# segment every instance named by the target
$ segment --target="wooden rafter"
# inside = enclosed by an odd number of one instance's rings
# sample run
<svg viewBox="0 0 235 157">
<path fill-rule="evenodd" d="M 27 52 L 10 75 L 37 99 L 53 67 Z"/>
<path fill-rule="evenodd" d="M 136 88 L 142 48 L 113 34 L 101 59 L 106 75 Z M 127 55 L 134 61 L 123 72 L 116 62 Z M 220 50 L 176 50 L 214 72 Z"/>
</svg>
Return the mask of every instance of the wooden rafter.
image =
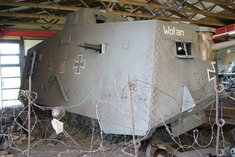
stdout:
<svg viewBox="0 0 235 157">
<path fill-rule="evenodd" d="M 208 10 L 207 6 L 206 8 L 202 1 L 199 1 L 200 4 L 203 8 L 203 10 L 208 11 Z"/>
<path fill-rule="evenodd" d="M 220 5 L 230 6 L 234 8 L 235 8 L 235 3 L 231 3 L 227 1 L 217 0 L 200 0 L 198 1 L 203 1 L 212 3 Z"/>
<path fill-rule="evenodd" d="M 0 3 L 1 6 L 16 6 L 20 7 L 24 6 L 22 7 L 37 8 L 50 9 L 57 10 L 61 10 L 72 11 L 76 11 L 80 9 L 80 7 L 72 6 L 57 5 L 45 4 L 36 3 L 22 2 L 15 2 L 3 1 L 1 0 Z"/>
<path fill-rule="evenodd" d="M 221 23 L 216 21 L 206 20 L 201 21 L 197 20 L 194 20 L 186 18 L 178 18 L 166 16 L 154 16 L 148 13 L 145 14 L 141 13 L 133 13 L 126 11 L 122 11 L 106 9 L 107 10 L 103 10 L 108 14 L 112 14 L 128 16 L 134 17 L 138 17 L 146 19 L 154 19 L 154 18 L 162 20 L 175 21 L 181 21 L 190 22 L 195 24 L 215 26 L 225 26 Z M 22 6 L 32 8 L 36 8 L 51 9 L 56 10 L 75 11 L 76 11 L 82 8 L 81 7 L 71 6 L 57 5 L 41 4 L 22 2 L 5 2 L 4 0 L 4 3 L 0 1 L 0 5 L 9 6 Z M 158 9 L 162 9 L 163 12 L 167 10 L 176 11 L 180 11 L 178 9 L 170 8 L 166 6 L 157 4 L 149 3 L 145 3 L 141 2 L 133 1 L 126 0 L 125 2 L 122 0 L 116 1 L 104 0 L 100 0 L 100 1 L 108 3 L 107 7 L 105 3 L 103 3 L 105 6 L 105 8 L 109 8 L 114 4 L 119 3 L 123 5 L 124 4 L 136 6 L 147 7 Z M 201 11 L 194 10 L 190 12 L 195 12 L 197 13 Z M 97 11 L 97 9 L 90 8 L 92 9 Z M 186 9 L 189 10 L 193 10 L 191 9 Z M 235 19 L 235 17 L 232 18 Z"/>
<path fill-rule="evenodd" d="M 102 1 L 98 1 L 106 8 L 104 9 L 108 9 L 108 6 Z"/>
<path fill-rule="evenodd" d="M 189 18 L 184 15 L 178 12 L 173 10 L 169 10 L 169 12 L 181 18 Z M 156 4 L 160 4 L 161 3 L 155 2 Z"/>
<path fill-rule="evenodd" d="M 210 13 L 200 10 L 196 10 L 184 8 L 180 9 L 172 8 L 164 5 L 152 3 L 148 3 L 136 1 L 124 0 L 121 0 L 117 1 L 113 1 L 114 3 L 125 4 L 141 6 L 146 7 L 150 7 L 160 9 L 170 10 L 173 11 L 171 10 L 178 12 L 185 12 L 201 14 L 205 16 L 209 16 L 216 17 L 224 19 L 230 19 L 235 20 L 235 16 L 231 14 L 222 13 L 218 14 L 214 13 Z M 106 2 L 110 2 L 113 0 L 102 0 L 102 1 Z"/>
<path fill-rule="evenodd" d="M 185 1 L 184 3 L 188 8 L 192 8 L 191 9 L 200 11 L 200 9 L 193 5 L 188 2 Z M 218 18 L 210 16 L 207 16 L 208 19 L 215 21 L 220 22 L 220 20 Z M 191 17 L 193 17 L 197 15 L 198 14 L 194 13 L 194 16 Z M 181 0 L 177 0 L 179 1 Z"/>
<path fill-rule="evenodd" d="M 220 7 L 233 14 L 235 14 L 235 10 L 227 6 L 223 5 L 221 5 L 219 4 Z"/>
<path fill-rule="evenodd" d="M 196 24 L 204 25 L 219 26 L 224 26 L 224 24 L 211 21 L 205 20 L 202 21 L 194 20 L 186 18 L 179 18 L 164 16 L 153 16 L 149 14 L 141 14 L 119 11 L 106 11 L 106 13 L 112 14 L 116 14 L 121 15 L 137 17 L 141 17 L 149 19 L 154 19 L 155 17 L 155 19 L 171 21 L 181 21 L 188 22 Z"/>
<path fill-rule="evenodd" d="M 152 7 L 158 9 L 162 9 L 174 11 L 179 12 L 185 12 L 201 14 L 207 16 L 211 16 L 226 19 L 231 19 L 235 20 L 235 16 L 230 14 L 220 13 L 222 14 L 210 13 L 199 10 L 187 9 L 182 9 L 170 8 L 167 6 L 159 4 L 149 3 L 135 1 L 125 0 L 114 1 L 110 0 L 100 0 L 100 1 L 112 3 L 126 4 L 139 6 L 148 7 Z M 0 5 L 9 6 L 22 6 L 36 8 L 51 9 L 58 10 L 75 11 L 80 9 L 80 7 L 70 6 L 54 5 L 42 4 L 23 2 L 6 2 L 0 1 Z"/>
<path fill-rule="evenodd" d="M 90 7 L 84 0 L 80 0 L 80 1 L 86 8 L 90 8 Z"/>
<path fill-rule="evenodd" d="M 215 4 L 209 8 L 207 9 L 210 11 L 212 11 L 215 7 L 219 6 Z"/>
</svg>

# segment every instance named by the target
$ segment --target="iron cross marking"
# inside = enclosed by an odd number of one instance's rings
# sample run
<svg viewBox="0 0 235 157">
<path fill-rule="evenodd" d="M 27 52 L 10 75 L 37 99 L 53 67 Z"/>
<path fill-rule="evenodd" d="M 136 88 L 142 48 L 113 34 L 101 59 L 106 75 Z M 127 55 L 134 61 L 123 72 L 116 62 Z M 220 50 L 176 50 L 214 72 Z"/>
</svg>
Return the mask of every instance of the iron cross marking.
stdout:
<svg viewBox="0 0 235 157">
<path fill-rule="evenodd" d="M 210 70 L 212 69 L 207 69 L 208 81 L 210 81 L 214 79 L 215 79 L 216 75 L 216 71 L 215 66 L 216 66 L 216 62 L 211 62 L 212 68 L 214 69 Z"/>
<path fill-rule="evenodd" d="M 80 74 L 82 68 L 83 70 L 85 68 L 85 64 L 86 60 L 84 58 L 83 60 L 83 55 L 78 55 L 78 60 L 75 60 L 73 65 L 73 69 L 75 69 L 75 74 Z"/>
</svg>

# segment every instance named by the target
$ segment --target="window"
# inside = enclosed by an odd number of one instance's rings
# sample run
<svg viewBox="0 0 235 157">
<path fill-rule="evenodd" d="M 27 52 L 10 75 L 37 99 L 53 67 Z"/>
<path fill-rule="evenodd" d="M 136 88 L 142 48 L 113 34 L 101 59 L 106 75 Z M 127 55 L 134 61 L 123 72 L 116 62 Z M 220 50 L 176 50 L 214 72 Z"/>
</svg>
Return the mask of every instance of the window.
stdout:
<svg viewBox="0 0 235 157">
<path fill-rule="evenodd" d="M 19 64 L 19 56 L 1 56 L 1 61 L 0 59 L 1 62 L 0 63 L 3 64 Z"/>
<path fill-rule="evenodd" d="M 19 54 L 20 53 L 19 50 L 19 43 L 1 43 L 0 46 L 1 54 Z"/>
<path fill-rule="evenodd" d="M 176 42 L 176 47 L 177 57 L 180 58 L 193 58 L 192 53 L 192 43 L 182 42 Z"/>
<path fill-rule="evenodd" d="M 20 67 L 15 66 L 17 67 L 3 67 L 3 66 L 2 64 L 1 71 L 1 76 L 4 77 L 20 77 Z"/>
<path fill-rule="evenodd" d="M 2 78 L 2 89 L 11 88 L 19 88 L 20 86 L 20 78 Z"/>
<path fill-rule="evenodd" d="M 19 42 L 9 42 L 9 43 L 4 41 L 0 43 L 0 93 L 0 109 L 7 107 L 9 107 L 22 104 L 18 100 L 18 94 L 20 86 L 21 69 L 20 62 L 21 55 L 20 50 L 20 46 Z"/>
<path fill-rule="evenodd" d="M 105 23 L 106 19 L 106 17 L 102 15 L 95 15 L 96 21 L 96 23 Z"/>
</svg>

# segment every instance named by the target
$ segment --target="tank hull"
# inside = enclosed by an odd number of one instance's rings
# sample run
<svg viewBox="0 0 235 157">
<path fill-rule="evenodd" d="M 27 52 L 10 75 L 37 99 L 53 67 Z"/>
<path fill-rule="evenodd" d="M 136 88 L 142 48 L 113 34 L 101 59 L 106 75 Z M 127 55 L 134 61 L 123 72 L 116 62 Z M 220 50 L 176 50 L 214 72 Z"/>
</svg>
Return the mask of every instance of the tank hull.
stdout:
<svg viewBox="0 0 235 157">
<path fill-rule="evenodd" d="M 191 25 L 172 23 L 154 20 L 146 21 L 121 22 L 97 24 L 89 24 L 70 28 L 59 33 L 55 36 L 31 48 L 28 52 L 25 68 L 22 81 L 21 89 L 25 90 L 28 88 L 27 71 L 31 65 L 30 60 L 31 54 L 36 52 L 36 62 L 32 77 L 32 91 L 38 93 L 38 98 L 35 103 L 53 107 L 63 106 L 67 111 L 93 118 L 98 119 L 102 130 L 106 133 L 132 135 L 134 130 L 136 135 L 143 136 L 147 134 L 151 129 L 161 125 L 165 122 L 169 122 L 174 118 L 185 112 L 194 108 L 200 102 L 208 98 L 212 95 L 212 84 L 208 82 L 206 69 L 211 66 L 209 62 L 200 60 L 197 32 L 198 27 Z M 177 43 L 190 43 L 190 54 L 185 55 L 177 54 Z M 87 43 L 95 46 L 98 50 L 86 47 Z"/>
</svg>

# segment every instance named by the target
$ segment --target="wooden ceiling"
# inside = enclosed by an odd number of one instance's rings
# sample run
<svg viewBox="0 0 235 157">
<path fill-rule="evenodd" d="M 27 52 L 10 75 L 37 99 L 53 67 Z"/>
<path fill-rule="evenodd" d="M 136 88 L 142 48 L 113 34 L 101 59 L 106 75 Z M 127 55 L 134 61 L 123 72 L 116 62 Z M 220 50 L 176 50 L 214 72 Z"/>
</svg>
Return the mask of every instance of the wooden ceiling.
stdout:
<svg viewBox="0 0 235 157">
<path fill-rule="evenodd" d="M 0 0 L 0 25 L 1 29 L 15 28 L 49 30 L 62 30 L 65 19 L 65 17 L 68 13 L 76 11 L 82 8 L 88 8 L 96 10 L 99 10 L 108 14 L 115 14 L 127 17 L 131 20 L 136 20 L 157 19 L 169 21 L 182 21 L 199 25 L 215 27 L 215 28 L 235 23 L 235 4 L 234 0 L 159 0 L 29 0 Z"/>
</svg>

